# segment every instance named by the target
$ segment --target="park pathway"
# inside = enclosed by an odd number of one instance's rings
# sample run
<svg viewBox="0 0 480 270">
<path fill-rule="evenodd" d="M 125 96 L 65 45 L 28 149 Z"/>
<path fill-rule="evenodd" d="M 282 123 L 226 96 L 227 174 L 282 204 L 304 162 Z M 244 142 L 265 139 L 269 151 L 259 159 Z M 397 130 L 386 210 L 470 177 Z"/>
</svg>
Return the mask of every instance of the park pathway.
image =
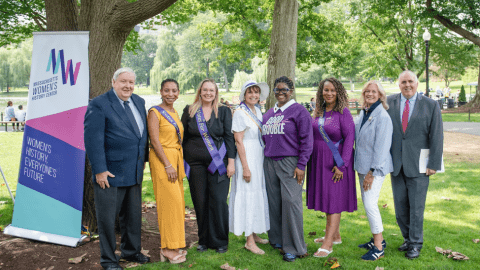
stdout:
<svg viewBox="0 0 480 270">
<path fill-rule="evenodd" d="M 480 136 L 480 123 L 476 122 L 443 122 L 443 125 L 444 131 L 455 132 L 468 134 Z"/>
</svg>

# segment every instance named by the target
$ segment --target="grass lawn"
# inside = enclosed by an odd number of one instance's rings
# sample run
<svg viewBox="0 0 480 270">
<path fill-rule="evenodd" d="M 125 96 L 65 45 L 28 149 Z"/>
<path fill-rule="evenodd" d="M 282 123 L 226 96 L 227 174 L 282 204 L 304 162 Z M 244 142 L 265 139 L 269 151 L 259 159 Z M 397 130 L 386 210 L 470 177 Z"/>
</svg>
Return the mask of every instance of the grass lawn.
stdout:
<svg viewBox="0 0 480 270">
<path fill-rule="evenodd" d="M 442 120 L 445 122 L 467 122 L 469 121 L 469 117 L 468 113 L 446 113 L 442 114 Z M 473 113 L 471 114 L 470 115 L 470 122 L 480 122 L 480 113 Z"/>
<path fill-rule="evenodd" d="M 395 250 L 403 241 L 396 223 L 390 180 L 388 176 L 384 183 L 379 201 L 385 231 L 384 236 L 387 242 L 386 256 L 376 262 L 364 262 L 360 258 L 365 252 L 356 246 L 367 241 L 371 238 L 369 226 L 360 196 L 359 187 L 357 181 L 358 212 L 344 213 L 341 224 L 341 231 L 343 244 L 334 246 L 334 252 L 330 255 L 337 258 L 344 269 L 374 269 L 378 266 L 388 269 L 476 269 L 480 263 L 480 244 L 473 243 L 472 239 L 480 238 L 480 224 L 478 184 L 480 169 L 479 163 L 454 163 L 445 160 L 447 173 L 431 176 L 425 214 L 425 241 L 420 258 L 412 261 L 405 259 L 403 253 Z M 211 250 L 201 254 L 194 249 L 189 250 L 187 262 L 177 266 L 159 262 L 143 266 L 136 269 L 155 269 L 162 268 L 175 269 L 187 267 L 191 264 L 197 269 L 217 269 L 226 262 L 235 267 L 245 269 L 319 269 L 325 260 L 310 256 L 292 263 L 283 262 L 281 256 L 268 245 L 258 245 L 267 252 L 264 256 L 255 255 L 243 249 L 245 238 L 230 234 L 229 252 L 221 255 Z M 16 190 L 21 147 L 23 133 L 3 132 L 0 136 L 0 162 L 11 189 Z M 317 232 L 316 237 L 323 236 L 326 220 L 323 213 L 308 210 L 304 206 L 304 232 L 309 254 L 313 254 L 320 245 L 313 242 L 314 238 L 308 232 Z M 0 226 L 5 228 L 12 220 L 13 205 L 2 178 L 0 192 L 0 216 Z M 460 252 L 470 257 L 470 261 L 454 261 L 434 251 L 436 246 Z M 147 166 L 143 188 L 143 201 L 154 201 L 150 173 Z M 184 181 L 187 207 L 193 207 L 188 187 L 188 182 Z"/>
</svg>

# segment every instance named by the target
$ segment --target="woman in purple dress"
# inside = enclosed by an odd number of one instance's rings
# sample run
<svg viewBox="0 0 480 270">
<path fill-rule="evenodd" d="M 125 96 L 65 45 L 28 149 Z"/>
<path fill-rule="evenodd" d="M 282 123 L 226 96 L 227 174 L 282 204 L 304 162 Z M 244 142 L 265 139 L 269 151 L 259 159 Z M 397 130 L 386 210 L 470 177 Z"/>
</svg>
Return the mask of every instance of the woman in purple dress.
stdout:
<svg viewBox="0 0 480 270">
<path fill-rule="evenodd" d="M 355 179 L 353 164 L 353 149 L 355 133 L 355 127 L 353 119 L 348 107 L 348 95 L 342 83 L 334 78 L 329 78 L 320 82 L 316 95 L 317 101 L 312 123 L 313 127 L 314 143 L 313 152 L 307 166 L 307 208 L 327 213 L 327 220 L 325 237 L 315 239 L 315 243 L 323 243 L 314 255 L 316 257 L 327 257 L 332 251 L 333 244 L 341 244 L 341 239 L 339 228 L 342 211 L 352 212 L 357 210 L 357 205 Z"/>
</svg>

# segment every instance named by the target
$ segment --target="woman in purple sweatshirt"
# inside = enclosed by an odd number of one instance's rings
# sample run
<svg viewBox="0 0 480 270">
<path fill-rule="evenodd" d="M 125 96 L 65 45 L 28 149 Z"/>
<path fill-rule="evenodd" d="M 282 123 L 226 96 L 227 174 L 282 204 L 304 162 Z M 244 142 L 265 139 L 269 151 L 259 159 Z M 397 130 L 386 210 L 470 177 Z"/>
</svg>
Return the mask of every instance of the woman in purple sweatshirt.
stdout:
<svg viewBox="0 0 480 270">
<path fill-rule="evenodd" d="M 294 83 L 288 78 L 283 76 L 276 79 L 274 85 L 274 91 L 277 102 L 274 107 L 267 111 L 263 116 L 263 129 L 262 133 L 265 144 L 265 156 L 264 163 L 265 177 L 269 208 L 270 226 L 268 233 L 270 243 L 273 247 L 284 251 L 283 260 L 290 262 L 294 261 L 298 257 L 304 257 L 307 252 L 303 230 L 302 188 L 306 165 L 312 152 L 313 136 L 311 118 L 307 110 L 293 99 L 290 99 L 294 89 Z"/>
<path fill-rule="evenodd" d="M 318 238 L 313 241 L 322 245 L 313 256 L 317 257 L 326 257 L 333 251 L 332 244 L 342 244 L 339 228 L 341 212 L 345 211 L 352 212 L 357 210 L 357 205 L 355 181 L 355 176 L 353 166 L 353 149 L 355 134 L 355 127 L 352 116 L 348 108 L 348 95 L 342 83 L 334 78 L 329 78 L 320 82 L 317 94 L 317 105 L 313 115 L 314 119 L 312 124 L 314 137 L 313 150 L 308 166 L 307 177 L 307 208 L 325 212 L 327 216 L 327 220 L 325 237 Z"/>
</svg>

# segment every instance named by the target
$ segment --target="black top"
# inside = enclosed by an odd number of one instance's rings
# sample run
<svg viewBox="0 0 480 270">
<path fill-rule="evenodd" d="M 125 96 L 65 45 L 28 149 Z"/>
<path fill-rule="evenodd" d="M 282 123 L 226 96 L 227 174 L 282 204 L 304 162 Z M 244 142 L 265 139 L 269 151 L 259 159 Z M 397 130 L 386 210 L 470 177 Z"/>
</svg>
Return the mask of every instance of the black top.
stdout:
<svg viewBox="0 0 480 270">
<path fill-rule="evenodd" d="M 194 116 L 192 119 L 189 115 L 189 104 L 184 109 L 181 120 L 184 127 L 184 137 L 183 144 L 184 158 L 187 163 L 203 163 L 208 165 L 212 159 L 198 129 L 197 122 Z M 221 105 L 218 109 L 218 119 L 215 115 L 213 109 L 211 117 L 207 122 L 207 128 L 218 150 L 224 141 L 225 143 L 227 153 L 224 159 L 225 164 L 227 164 L 227 159 L 230 158 L 235 159 L 236 155 L 236 150 L 234 138 L 232 131 L 232 114 L 230 108 Z"/>
</svg>

